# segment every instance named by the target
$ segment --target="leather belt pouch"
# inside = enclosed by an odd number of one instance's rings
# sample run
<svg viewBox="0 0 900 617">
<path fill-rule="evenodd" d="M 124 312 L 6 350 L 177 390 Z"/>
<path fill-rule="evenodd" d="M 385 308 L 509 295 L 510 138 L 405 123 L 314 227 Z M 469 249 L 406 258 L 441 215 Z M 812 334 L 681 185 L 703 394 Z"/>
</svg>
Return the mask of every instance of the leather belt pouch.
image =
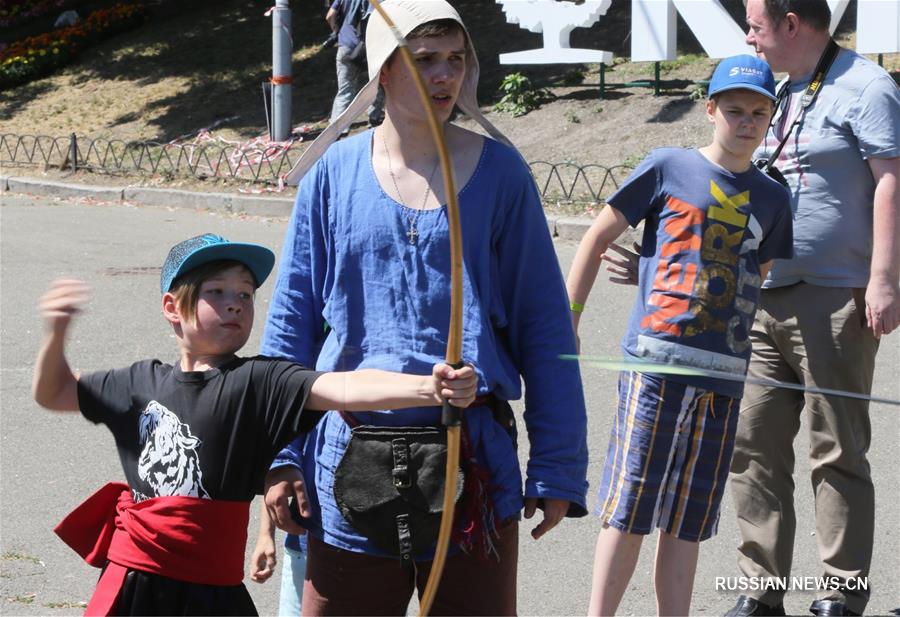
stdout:
<svg viewBox="0 0 900 617">
<path fill-rule="evenodd" d="M 446 429 L 442 427 L 398 427 L 362 425 L 351 429 L 351 438 L 335 474 L 334 491 L 336 502 L 346 520 L 360 533 L 373 542 L 378 548 L 411 564 L 413 555 L 431 549 L 437 538 L 443 506 L 447 449 Z M 456 502 L 462 494 L 464 475 L 460 469 Z"/>
</svg>

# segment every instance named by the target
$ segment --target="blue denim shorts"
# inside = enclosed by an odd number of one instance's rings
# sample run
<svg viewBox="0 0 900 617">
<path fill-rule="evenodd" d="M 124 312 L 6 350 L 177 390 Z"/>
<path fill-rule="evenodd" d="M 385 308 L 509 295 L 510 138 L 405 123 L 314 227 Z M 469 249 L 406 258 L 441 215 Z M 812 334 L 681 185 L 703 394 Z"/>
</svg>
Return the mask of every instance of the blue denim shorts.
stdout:
<svg viewBox="0 0 900 617">
<path fill-rule="evenodd" d="M 635 534 L 648 534 L 658 527 L 681 540 L 703 541 L 716 533 L 720 506 L 733 452 L 740 400 L 720 395 L 657 376 L 640 373 L 624 372 L 619 376 L 618 403 L 599 492 L 599 513 L 604 522 L 624 532 Z"/>
</svg>

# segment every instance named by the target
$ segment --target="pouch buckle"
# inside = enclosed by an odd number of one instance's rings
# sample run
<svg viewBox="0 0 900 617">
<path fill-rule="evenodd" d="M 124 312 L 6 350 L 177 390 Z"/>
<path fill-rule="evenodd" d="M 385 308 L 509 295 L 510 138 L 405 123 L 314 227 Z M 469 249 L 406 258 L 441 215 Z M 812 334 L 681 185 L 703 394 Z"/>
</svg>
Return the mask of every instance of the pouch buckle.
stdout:
<svg viewBox="0 0 900 617">
<path fill-rule="evenodd" d="M 409 470 L 409 446 L 405 438 L 396 438 L 391 441 L 393 457 L 393 463 L 392 474 L 394 486 L 398 489 L 406 489 L 411 487 L 411 480 Z"/>
</svg>

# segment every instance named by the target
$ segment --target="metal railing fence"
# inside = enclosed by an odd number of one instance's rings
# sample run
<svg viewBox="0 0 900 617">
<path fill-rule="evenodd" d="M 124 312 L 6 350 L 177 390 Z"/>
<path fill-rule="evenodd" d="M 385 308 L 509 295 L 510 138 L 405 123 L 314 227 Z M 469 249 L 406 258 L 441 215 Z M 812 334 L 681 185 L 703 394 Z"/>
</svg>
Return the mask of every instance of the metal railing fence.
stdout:
<svg viewBox="0 0 900 617">
<path fill-rule="evenodd" d="M 180 176 L 203 178 L 219 177 L 252 182 L 277 183 L 279 177 L 285 174 L 299 157 L 301 151 L 289 151 L 290 143 L 270 143 L 266 149 L 247 150 L 238 145 L 218 143 L 180 144 L 149 142 L 130 142 L 100 138 L 54 137 L 43 135 L 26 135 L 4 134 L 0 136 L 0 164 L 14 166 L 42 166 L 52 168 L 75 170 L 80 169 L 99 173 Z"/>
<path fill-rule="evenodd" d="M 539 187 L 542 199 L 576 202 L 590 202 L 601 203 L 618 188 L 632 170 L 630 166 L 621 164 L 610 167 L 597 164 L 580 165 L 570 162 L 554 163 L 543 161 L 533 161 L 528 163 L 532 173 Z"/>
<path fill-rule="evenodd" d="M 244 145 L 212 141 L 200 143 L 129 142 L 99 138 L 55 137 L 44 135 L 1 134 L 0 139 L 0 163 L 4 168 L 33 167 L 64 170 L 86 170 L 97 173 L 125 175 L 151 175 L 169 177 L 222 178 L 277 186 L 302 153 L 301 149 L 292 149 L 293 142 L 273 142 L 248 148 Z M 609 167 L 597 164 L 581 165 L 571 162 L 532 161 L 529 165 L 544 200 L 574 202 L 603 202 L 621 183 L 632 170 L 629 166 L 622 164 Z"/>
</svg>

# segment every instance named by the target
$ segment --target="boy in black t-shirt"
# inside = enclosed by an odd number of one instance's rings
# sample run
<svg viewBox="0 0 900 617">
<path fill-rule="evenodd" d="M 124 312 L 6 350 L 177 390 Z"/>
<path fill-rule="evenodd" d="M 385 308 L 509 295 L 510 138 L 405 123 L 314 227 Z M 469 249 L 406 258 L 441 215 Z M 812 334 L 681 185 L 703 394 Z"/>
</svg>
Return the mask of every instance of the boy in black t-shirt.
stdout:
<svg viewBox="0 0 900 617">
<path fill-rule="evenodd" d="M 234 355 L 247 342 L 252 327 L 254 294 L 273 268 L 274 254 L 260 245 L 233 243 L 211 233 L 186 240 L 171 249 L 161 272 L 162 310 L 178 341 L 180 360 L 173 366 L 152 359 L 122 369 L 79 375 L 72 372 L 65 358 L 64 341 L 71 319 L 87 299 L 87 285 L 74 279 L 54 282 L 39 304 L 48 329 L 35 366 L 33 396 L 40 405 L 56 411 L 79 411 L 92 422 L 106 424 L 113 433 L 128 484 L 110 483 L 67 517 L 55 531 L 91 564 L 105 569 L 85 614 L 257 614 L 251 598 L 241 582 L 250 504 L 274 455 L 298 434 L 314 426 L 321 414 L 305 411 L 336 409 L 351 411 L 440 405 L 445 397 L 461 408 L 474 400 L 477 379 L 471 366 L 456 370 L 438 363 L 430 376 L 415 376 L 376 370 L 322 374 L 286 361 L 262 357 L 242 358 Z"/>
</svg>

